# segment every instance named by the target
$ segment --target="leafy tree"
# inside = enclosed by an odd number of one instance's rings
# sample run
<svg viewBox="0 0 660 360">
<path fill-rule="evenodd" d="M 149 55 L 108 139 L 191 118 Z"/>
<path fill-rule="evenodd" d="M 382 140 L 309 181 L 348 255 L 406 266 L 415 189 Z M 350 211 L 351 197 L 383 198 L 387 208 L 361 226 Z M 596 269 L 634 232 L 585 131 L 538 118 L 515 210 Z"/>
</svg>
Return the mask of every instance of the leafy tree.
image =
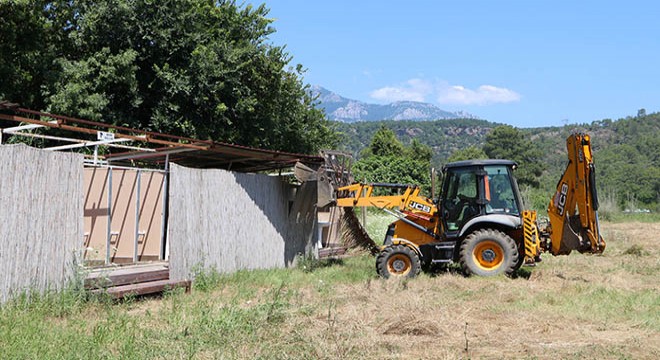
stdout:
<svg viewBox="0 0 660 360">
<path fill-rule="evenodd" d="M 270 44 L 268 37 L 273 31 L 266 6 L 237 5 L 234 0 L 163 0 L 82 0 L 38 1 L 4 2 L 0 4 L 0 74 L 4 80 L 0 85 L 0 97 L 32 108 L 172 134 L 294 152 L 313 152 L 322 147 L 332 147 L 337 140 L 332 126 L 314 106 L 314 102 L 302 80 L 303 66 L 290 66 L 291 57 L 282 47 Z"/>
<path fill-rule="evenodd" d="M 533 187 L 538 187 L 540 183 L 539 179 L 544 169 L 542 158 L 542 152 L 536 148 L 532 142 L 526 139 L 524 134 L 514 127 L 507 125 L 495 127 L 487 136 L 483 149 L 485 153 L 489 158 L 502 159 L 508 159 L 516 161 L 519 166 L 516 177 L 521 185 L 529 185 Z"/>
<path fill-rule="evenodd" d="M 447 119 L 434 121 L 412 121 L 406 120 L 396 121 L 392 120 L 374 121 L 367 121 L 351 123 L 337 123 L 337 128 L 341 135 L 341 142 L 342 150 L 361 155 L 368 155 L 369 150 L 365 150 L 369 145 L 376 132 L 383 126 L 392 130 L 399 141 L 410 146 L 416 141 L 423 145 L 430 147 L 432 155 L 432 166 L 439 168 L 453 152 L 464 147 L 473 145 L 481 147 L 485 140 L 486 136 L 497 124 L 483 120 L 471 119 Z"/>
<path fill-rule="evenodd" d="M 356 180 L 369 182 L 384 183 L 413 184 L 421 186 L 425 190 L 430 190 L 430 171 L 429 164 L 421 161 L 417 161 L 403 156 L 373 156 L 363 159 L 361 159 L 355 163 L 354 169 Z"/>
<path fill-rule="evenodd" d="M 404 146 L 397 138 L 394 132 L 390 129 L 382 125 L 373 136 L 370 144 L 363 156 L 368 157 L 372 155 L 379 156 L 401 156 L 404 152 Z"/>
<path fill-rule="evenodd" d="M 431 147 L 423 144 L 417 139 L 413 139 L 411 145 L 406 149 L 408 156 L 412 159 L 421 161 L 426 162 L 430 162 L 432 158 L 433 154 Z"/>
<path fill-rule="evenodd" d="M 471 146 L 457 150 L 447 159 L 447 162 L 452 162 L 464 160 L 483 159 L 487 159 L 488 157 L 481 147 L 473 145 Z"/>
<path fill-rule="evenodd" d="M 383 126 L 374 134 L 369 147 L 362 154 L 362 158 L 354 165 L 354 172 L 357 180 L 361 181 L 385 183 L 413 184 L 421 186 L 424 191 L 430 191 L 430 161 L 432 154 L 432 150 L 418 141 L 413 141 L 409 147 L 405 147 L 396 137 L 395 132 Z"/>
<path fill-rule="evenodd" d="M 588 124 L 522 129 L 516 129 L 523 139 L 533 140 L 533 146 L 527 143 L 526 147 L 539 149 L 542 155 L 531 164 L 542 164 L 545 169 L 540 177 L 533 176 L 540 184 L 539 188 L 523 187 L 523 194 L 528 204 L 538 210 L 544 210 L 554 193 L 556 184 L 566 166 L 566 139 L 572 132 L 584 132 L 591 135 L 597 172 L 597 184 L 602 200 L 608 197 L 621 208 L 634 197 L 639 207 L 660 212 L 660 113 L 647 113 L 642 116 L 630 117 L 615 120 L 603 119 Z M 478 150 L 485 141 L 487 136 L 498 124 L 476 119 L 458 119 L 437 121 L 386 121 L 350 123 L 341 123 L 337 126 L 343 134 L 343 146 L 355 153 L 369 146 L 372 137 L 383 126 L 392 130 L 403 144 L 416 140 L 420 143 L 432 147 L 434 155 L 433 163 L 436 167 L 449 161 L 488 157 L 484 154 L 474 155 L 469 147 Z M 518 161 L 520 165 L 516 175 L 522 178 L 528 166 L 513 154 L 500 155 Z M 385 175 L 373 176 L 377 182 Z M 466 156 L 463 151 L 472 154 Z M 427 176 L 420 177 L 425 180 Z"/>
<path fill-rule="evenodd" d="M 598 183 L 601 188 L 615 189 L 619 205 L 623 205 L 626 199 L 633 197 L 642 204 L 654 204 L 660 202 L 660 167 L 652 162 L 645 154 L 629 144 L 621 144 L 608 147 L 597 154 L 598 158 L 597 169 L 598 173 L 597 178 Z"/>
<path fill-rule="evenodd" d="M 55 2 L 35 0 L 31 1 L 0 1 L 0 80 L 0 99 L 16 102 L 38 109 L 44 108 L 45 100 L 42 91 L 49 91 L 49 86 L 56 78 L 58 69 L 56 63 L 58 55 L 73 50 L 72 43 L 68 37 L 73 29 L 69 21 L 73 16 L 72 10 L 66 1 Z"/>
</svg>

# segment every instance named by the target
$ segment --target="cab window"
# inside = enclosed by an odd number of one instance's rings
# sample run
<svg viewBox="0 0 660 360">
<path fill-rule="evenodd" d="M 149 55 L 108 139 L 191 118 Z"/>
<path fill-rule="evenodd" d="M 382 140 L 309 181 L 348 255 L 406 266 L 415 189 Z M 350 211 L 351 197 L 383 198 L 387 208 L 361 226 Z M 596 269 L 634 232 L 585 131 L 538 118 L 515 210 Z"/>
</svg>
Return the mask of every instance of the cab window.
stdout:
<svg viewBox="0 0 660 360">
<path fill-rule="evenodd" d="M 504 166 L 487 166 L 485 169 L 487 174 L 486 183 L 486 192 L 485 197 L 487 201 L 486 206 L 486 213 L 496 213 L 519 214 L 519 213 L 514 190 L 512 184 L 512 180 L 510 176 L 508 167 Z"/>
<path fill-rule="evenodd" d="M 451 171 L 447 174 L 446 182 L 447 180 L 446 196 L 443 200 L 443 204 L 447 228 L 449 231 L 458 230 L 465 222 L 479 213 L 478 200 L 478 180 L 475 172 L 476 168 L 466 169 Z"/>
</svg>

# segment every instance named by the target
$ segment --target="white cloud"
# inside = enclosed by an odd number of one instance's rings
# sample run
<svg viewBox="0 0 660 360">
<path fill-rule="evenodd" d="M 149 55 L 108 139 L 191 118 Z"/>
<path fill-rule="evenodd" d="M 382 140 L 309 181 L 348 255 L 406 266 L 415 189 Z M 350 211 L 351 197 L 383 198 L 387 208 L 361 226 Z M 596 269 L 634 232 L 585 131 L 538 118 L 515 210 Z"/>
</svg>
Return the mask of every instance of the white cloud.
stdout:
<svg viewBox="0 0 660 360">
<path fill-rule="evenodd" d="M 417 78 L 413 78 L 404 83 L 397 86 L 389 86 L 374 90 L 370 95 L 374 99 L 391 102 L 396 101 L 415 101 L 424 102 L 429 96 L 441 104 L 450 105 L 486 105 L 498 103 L 502 103 L 515 102 L 520 100 L 521 96 L 513 90 L 498 87 L 490 85 L 481 85 L 475 90 L 469 89 L 459 85 L 451 85 L 443 81 L 432 82 L 427 80 Z"/>
<path fill-rule="evenodd" d="M 468 89 L 462 86 L 455 85 L 446 87 L 440 90 L 437 97 L 437 101 L 442 104 L 463 105 L 486 105 L 490 104 L 514 102 L 519 101 L 521 96 L 514 91 L 505 88 L 501 88 L 490 85 L 481 85 L 476 90 Z"/>
<path fill-rule="evenodd" d="M 419 79 L 409 79 L 406 83 L 399 86 L 391 86 L 385 87 L 375 90 L 370 93 L 370 96 L 375 99 L 391 102 L 396 101 L 414 101 L 423 102 L 427 96 L 433 93 L 433 87 L 431 83 L 427 81 Z"/>
</svg>

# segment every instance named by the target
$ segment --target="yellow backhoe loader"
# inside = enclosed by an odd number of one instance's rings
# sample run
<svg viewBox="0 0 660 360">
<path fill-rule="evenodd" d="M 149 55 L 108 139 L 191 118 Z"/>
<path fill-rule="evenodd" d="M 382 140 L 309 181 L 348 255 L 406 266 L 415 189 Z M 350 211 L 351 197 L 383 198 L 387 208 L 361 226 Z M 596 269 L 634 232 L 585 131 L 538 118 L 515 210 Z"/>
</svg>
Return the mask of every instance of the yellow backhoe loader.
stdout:
<svg viewBox="0 0 660 360">
<path fill-rule="evenodd" d="M 549 252 L 554 255 L 566 255 L 575 250 L 584 253 L 603 253 L 605 242 L 600 233 L 598 219 L 598 204 L 595 181 L 595 172 L 590 137 L 576 132 L 567 138 L 568 163 L 548 208 L 549 225 L 539 227 L 536 211 L 523 211 L 520 194 L 513 173 L 517 166 L 515 162 L 507 160 L 475 160 L 450 163 L 443 167 L 443 180 L 439 199 L 432 200 L 420 194 L 420 188 L 414 185 L 386 184 L 354 184 L 337 188 L 336 205 L 342 207 L 377 207 L 399 218 L 389 225 L 384 242 L 377 257 L 376 267 L 379 274 L 386 278 L 393 276 L 414 277 L 423 269 L 429 269 L 438 264 L 459 263 L 466 274 L 485 276 L 514 273 L 522 264 L 533 265 L 539 261 L 542 252 Z M 374 189 L 389 189 L 398 191 L 397 195 L 376 195 Z"/>
</svg>

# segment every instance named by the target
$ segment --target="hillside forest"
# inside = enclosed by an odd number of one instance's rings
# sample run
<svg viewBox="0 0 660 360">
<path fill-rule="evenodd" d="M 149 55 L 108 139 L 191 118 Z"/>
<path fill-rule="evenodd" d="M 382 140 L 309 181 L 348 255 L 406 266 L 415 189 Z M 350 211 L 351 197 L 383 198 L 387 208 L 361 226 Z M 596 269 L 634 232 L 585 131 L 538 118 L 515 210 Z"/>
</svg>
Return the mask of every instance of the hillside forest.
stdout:
<svg viewBox="0 0 660 360">
<path fill-rule="evenodd" d="M 660 211 L 660 113 L 647 114 L 642 108 L 636 115 L 616 120 L 607 119 L 581 124 L 573 124 L 560 127 L 525 128 L 519 129 L 483 120 L 467 119 L 457 119 L 430 121 L 384 121 L 349 123 L 335 123 L 341 135 L 341 145 L 343 150 L 356 155 L 359 180 L 384 181 L 384 179 L 369 178 L 369 173 L 359 173 L 362 164 L 371 156 L 369 149 L 375 134 L 384 129 L 391 130 L 403 147 L 426 146 L 430 149 L 431 167 L 439 171 L 444 163 L 451 161 L 485 157 L 510 158 L 520 164 L 517 174 L 527 206 L 542 211 L 546 208 L 551 195 L 566 165 L 566 138 L 573 132 L 583 132 L 591 135 L 597 171 L 597 181 L 602 212 L 606 216 L 609 211 Z M 503 130 L 513 143 L 497 145 L 492 137 L 495 129 Z M 494 145 L 513 151 L 498 154 L 490 148 Z M 428 187 L 424 181 L 428 176 L 417 179 Z M 521 175 L 525 178 L 536 181 L 521 181 Z M 519 152 L 524 152 L 527 158 L 521 158 Z M 371 159 L 366 161 L 373 163 L 377 160 Z M 391 176 L 387 180 L 396 180 Z"/>
</svg>

